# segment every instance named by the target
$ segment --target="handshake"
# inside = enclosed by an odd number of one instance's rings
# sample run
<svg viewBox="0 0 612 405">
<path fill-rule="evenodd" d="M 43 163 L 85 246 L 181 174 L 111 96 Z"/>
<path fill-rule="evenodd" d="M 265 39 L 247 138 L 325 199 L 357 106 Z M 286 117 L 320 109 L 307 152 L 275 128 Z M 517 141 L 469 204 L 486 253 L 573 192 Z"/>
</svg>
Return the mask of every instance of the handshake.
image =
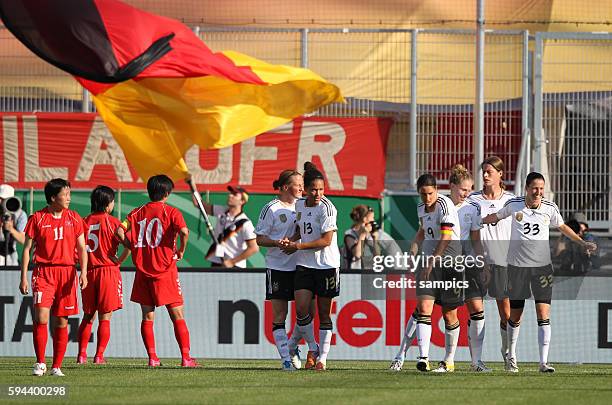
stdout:
<svg viewBox="0 0 612 405">
<path fill-rule="evenodd" d="M 275 245 L 283 252 L 288 255 L 295 253 L 299 248 L 299 243 L 292 241 L 289 239 L 285 237 L 284 239 L 275 241 Z"/>
</svg>

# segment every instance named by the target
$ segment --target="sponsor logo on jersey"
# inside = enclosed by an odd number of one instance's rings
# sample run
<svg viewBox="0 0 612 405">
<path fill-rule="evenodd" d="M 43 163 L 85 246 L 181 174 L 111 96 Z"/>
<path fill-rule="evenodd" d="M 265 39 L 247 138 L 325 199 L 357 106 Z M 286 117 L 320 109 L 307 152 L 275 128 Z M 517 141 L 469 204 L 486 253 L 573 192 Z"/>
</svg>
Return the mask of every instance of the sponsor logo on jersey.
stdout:
<svg viewBox="0 0 612 405">
<path fill-rule="evenodd" d="M 496 208 L 495 204 L 492 204 L 488 207 L 491 208 Z"/>
<path fill-rule="evenodd" d="M 515 217 L 518 222 L 522 221 L 523 217 L 523 213 L 521 212 L 517 212 L 515 216 Z"/>
<path fill-rule="evenodd" d="M 64 306 L 65 310 L 71 310 L 75 308 L 74 306 L 65 306 L 65 308 Z"/>
<path fill-rule="evenodd" d="M 280 221 L 284 223 L 287 222 L 287 216 L 285 214 L 281 214 L 279 217 Z"/>
<path fill-rule="evenodd" d="M 42 228 L 49 228 L 52 226 L 50 225 L 43 225 Z"/>
<path fill-rule="evenodd" d="M 308 212 L 307 216 L 311 216 L 312 213 L 310 212 Z"/>
</svg>

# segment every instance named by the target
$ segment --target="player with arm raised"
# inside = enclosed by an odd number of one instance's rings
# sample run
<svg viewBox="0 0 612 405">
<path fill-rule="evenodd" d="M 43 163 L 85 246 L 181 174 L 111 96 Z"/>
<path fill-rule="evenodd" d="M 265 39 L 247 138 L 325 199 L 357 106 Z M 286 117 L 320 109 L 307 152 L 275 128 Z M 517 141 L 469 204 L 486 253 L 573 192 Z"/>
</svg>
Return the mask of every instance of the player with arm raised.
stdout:
<svg viewBox="0 0 612 405">
<path fill-rule="evenodd" d="M 309 345 L 308 364 L 316 357 L 315 371 L 325 371 L 327 366 L 326 362 L 331 343 L 333 325 L 331 318 L 331 310 L 333 298 L 339 295 L 340 287 L 339 273 L 340 255 L 337 243 L 337 211 L 333 203 L 324 196 L 325 181 L 322 174 L 310 161 L 304 164 L 304 184 L 306 188 L 306 198 L 299 199 L 296 203 L 296 218 L 300 241 L 290 241 L 281 249 L 288 254 L 296 253 L 295 298 L 297 309 L 297 328 Z M 313 330 L 313 320 L 310 310 L 312 299 L 316 294 L 320 324 L 318 357 Z"/>
<path fill-rule="evenodd" d="M 488 284 L 487 288 L 489 296 L 496 299 L 500 321 L 501 353 L 503 361 L 507 365 L 507 323 L 510 313 L 510 302 L 508 296 L 507 254 L 510 237 L 511 219 L 507 218 L 490 224 L 485 224 L 479 233 L 484 248 L 486 261 L 491 271 L 491 279 Z M 505 168 L 502 159 L 496 156 L 490 156 L 483 161 L 481 165 L 483 180 L 483 189 L 473 193 L 469 196 L 469 200 L 478 204 L 483 218 L 492 213 L 499 211 L 507 201 L 515 197 L 512 193 L 506 191 L 503 179 Z"/>
<path fill-rule="evenodd" d="M 508 275 L 509 279 L 510 315 L 508 322 L 508 359 L 506 370 L 510 372 L 519 372 L 516 357 L 516 347 L 525 300 L 533 295 L 538 325 L 538 340 L 540 359 L 539 371 L 548 373 L 556 370 L 548 364 L 548 356 L 551 333 L 549 316 L 552 295 L 553 271 L 551 261 L 549 241 L 549 227 L 558 228 L 561 233 L 580 245 L 587 251 L 595 251 L 597 247 L 593 243 L 584 241 L 564 223 L 556 204 L 543 198 L 545 181 L 541 173 L 533 172 L 527 176 L 525 186 L 526 196 L 509 200 L 501 210 L 484 218 L 482 223 L 493 223 L 506 218 L 511 218 L 511 236 L 508 254 Z"/>
<path fill-rule="evenodd" d="M 117 253 L 119 241 L 115 235 L 116 230 L 121 226 L 120 220 L 111 215 L 115 204 L 115 192 L 109 187 L 100 185 L 91 192 L 91 214 L 84 219 L 87 237 L 88 267 L 88 286 L 82 292 L 82 299 L 84 315 L 78 333 L 79 349 L 77 359 L 77 364 L 85 364 L 87 360 L 87 347 L 96 313 L 100 314 L 97 333 L 97 347 L 93 362 L 97 364 L 105 364 L 104 353 L 110 339 L 110 322 L 113 311 L 123 308 L 123 293 L 121 276 L 119 266 L 127 257 L 130 249 L 124 248 L 121 256 L 117 258 Z"/>
<path fill-rule="evenodd" d="M 189 333 L 184 317 L 184 302 L 176 262 L 184 257 L 189 232 L 184 219 L 179 210 L 166 204 L 174 186 L 172 180 L 165 175 L 157 175 L 150 178 L 147 183 L 147 189 L 151 202 L 133 210 L 117 230 L 116 234 L 121 242 L 130 248 L 136 272 L 130 301 L 140 303 L 142 312 L 141 333 L 149 359 L 148 366 L 157 367 L 162 365 L 156 353 L 153 326 L 156 306 L 165 306 L 173 323 L 175 336 L 181 353 L 183 367 L 198 367 L 196 361 L 190 357 L 190 340 Z M 131 241 L 127 242 L 126 233 L 131 231 Z M 181 240 L 177 249 L 176 243 L 177 237 Z"/>
<path fill-rule="evenodd" d="M 68 341 L 68 317 L 79 313 L 78 307 L 76 262 L 77 256 L 81 267 L 81 274 L 78 281 L 83 289 L 87 287 L 87 256 L 85 245 L 83 220 L 75 211 L 69 210 L 70 200 L 70 183 L 63 179 L 55 178 L 46 183 L 44 190 L 48 206 L 33 214 L 28 220 L 25 230 L 26 236 L 22 258 L 20 290 L 23 295 L 29 294 L 30 288 L 27 277 L 31 248 L 36 247 L 33 259 L 35 266 L 32 276 L 32 289 L 34 308 L 33 340 L 37 359 L 32 374 L 40 377 L 46 373 L 45 353 L 48 337 L 48 325 L 50 314 L 58 320 L 53 334 L 53 361 L 51 376 L 64 376 L 61 367 Z"/>
</svg>

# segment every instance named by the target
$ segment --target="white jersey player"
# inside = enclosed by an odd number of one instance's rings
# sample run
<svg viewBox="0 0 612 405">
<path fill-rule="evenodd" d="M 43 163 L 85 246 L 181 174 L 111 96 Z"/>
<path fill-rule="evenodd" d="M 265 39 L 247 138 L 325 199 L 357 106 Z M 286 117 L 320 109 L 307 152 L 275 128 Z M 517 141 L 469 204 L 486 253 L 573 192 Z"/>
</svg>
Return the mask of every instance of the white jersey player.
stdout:
<svg viewBox="0 0 612 405">
<path fill-rule="evenodd" d="M 526 196 L 509 200 L 498 213 L 488 215 L 482 222 L 492 223 L 505 218 L 511 218 L 512 224 L 511 240 L 508 255 L 509 292 L 511 309 L 508 325 L 508 343 L 509 349 L 506 370 L 510 372 L 518 372 L 516 357 L 516 345 L 519 334 L 520 322 L 526 299 L 534 295 L 538 324 L 538 339 L 540 358 L 539 371 L 544 372 L 555 372 L 554 368 L 548 364 L 548 355 L 551 333 L 549 316 L 552 295 L 553 273 L 549 250 L 549 227 L 554 227 L 570 239 L 580 244 L 588 251 L 595 251 L 596 244 L 584 241 L 571 230 L 564 222 L 555 203 L 543 199 L 545 180 L 540 173 L 532 172 L 527 176 L 525 190 Z"/>
<path fill-rule="evenodd" d="M 507 320 L 510 314 L 510 303 L 508 295 L 507 251 L 510 238 L 510 231 L 511 219 L 507 218 L 491 224 L 485 224 L 481 230 L 480 235 L 485 253 L 486 261 L 491 271 L 491 279 L 486 287 L 490 296 L 496 299 L 500 321 L 501 353 L 505 364 L 507 360 Z M 490 156 L 483 161 L 481 165 L 483 180 L 483 189 L 470 195 L 469 200 L 478 204 L 483 218 L 492 213 L 499 211 L 507 201 L 515 197 L 515 195 L 504 190 L 503 179 L 505 168 L 502 159 L 496 156 Z"/>
<path fill-rule="evenodd" d="M 266 264 L 266 299 L 272 302 L 273 317 L 272 324 L 273 336 L 282 361 L 282 371 L 293 371 L 301 367 L 301 362 L 298 355 L 297 346 L 301 337 L 295 329 L 290 341 L 287 336 L 285 324 L 288 311 L 288 302 L 294 300 L 294 281 L 297 255 L 287 255 L 281 249 L 283 242 L 289 240 L 296 232 L 296 220 L 295 203 L 297 199 L 301 197 L 303 189 L 303 176 L 295 170 L 284 170 L 273 183 L 274 190 L 278 190 L 278 197 L 265 205 L 261 211 L 255 232 L 257 236 L 257 244 L 268 248 L 265 256 Z"/>
<path fill-rule="evenodd" d="M 328 354 L 331 345 L 332 329 L 331 310 L 333 298 L 339 295 L 340 287 L 339 273 L 340 261 L 340 254 L 337 243 L 337 210 L 331 201 L 324 196 L 324 176 L 312 163 L 308 162 L 304 166 L 304 182 L 306 189 L 306 197 L 296 202 L 297 235 L 282 248 L 285 253 L 297 255 L 296 260 L 297 269 L 294 282 L 298 329 L 308 342 L 310 348 L 305 368 L 313 368 L 319 371 L 326 371 Z M 318 313 L 320 322 L 319 343 L 320 347 L 314 351 L 313 317 L 309 312 L 310 304 L 314 296 L 317 296 Z"/>
</svg>

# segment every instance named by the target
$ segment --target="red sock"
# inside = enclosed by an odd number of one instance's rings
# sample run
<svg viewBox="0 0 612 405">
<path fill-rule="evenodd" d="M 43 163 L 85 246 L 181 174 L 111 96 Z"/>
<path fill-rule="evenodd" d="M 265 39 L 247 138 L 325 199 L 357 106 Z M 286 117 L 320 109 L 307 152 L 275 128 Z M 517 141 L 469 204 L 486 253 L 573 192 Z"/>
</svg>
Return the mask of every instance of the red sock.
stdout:
<svg viewBox="0 0 612 405">
<path fill-rule="evenodd" d="M 88 342 L 89 342 L 91 335 L 92 324 L 91 319 L 88 323 L 84 318 L 79 327 L 78 331 L 79 355 L 86 356 Z"/>
<path fill-rule="evenodd" d="M 53 338 L 53 368 L 59 368 L 61 367 L 66 350 L 68 341 L 68 328 L 66 327 L 62 328 L 58 327 L 55 330 Z"/>
<path fill-rule="evenodd" d="M 144 344 L 148 354 L 149 358 L 154 360 L 158 360 L 155 349 L 155 342 L 153 326 L 153 321 L 143 320 L 141 323 L 141 333 Z"/>
<path fill-rule="evenodd" d="M 173 320 L 175 336 L 180 348 L 181 352 L 183 358 L 188 358 L 190 357 L 189 353 L 190 349 L 190 341 L 189 332 L 186 323 L 184 319 L 178 320 Z"/>
<path fill-rule="evenodd" d="M 103 355 L 110 338 L 110 320 L 100 320 L 97 332 L 97 346 L 96 357 L 103 357 Z"/>
<path fill-rule="evenodd" d="M 36 353 L 37 363 L 45 363 L 45 351 L 47 343 L 48 337 L 48 325 L 35 322 L 33 326 L 33 340 L 35 352 Z"/>
</svg>

